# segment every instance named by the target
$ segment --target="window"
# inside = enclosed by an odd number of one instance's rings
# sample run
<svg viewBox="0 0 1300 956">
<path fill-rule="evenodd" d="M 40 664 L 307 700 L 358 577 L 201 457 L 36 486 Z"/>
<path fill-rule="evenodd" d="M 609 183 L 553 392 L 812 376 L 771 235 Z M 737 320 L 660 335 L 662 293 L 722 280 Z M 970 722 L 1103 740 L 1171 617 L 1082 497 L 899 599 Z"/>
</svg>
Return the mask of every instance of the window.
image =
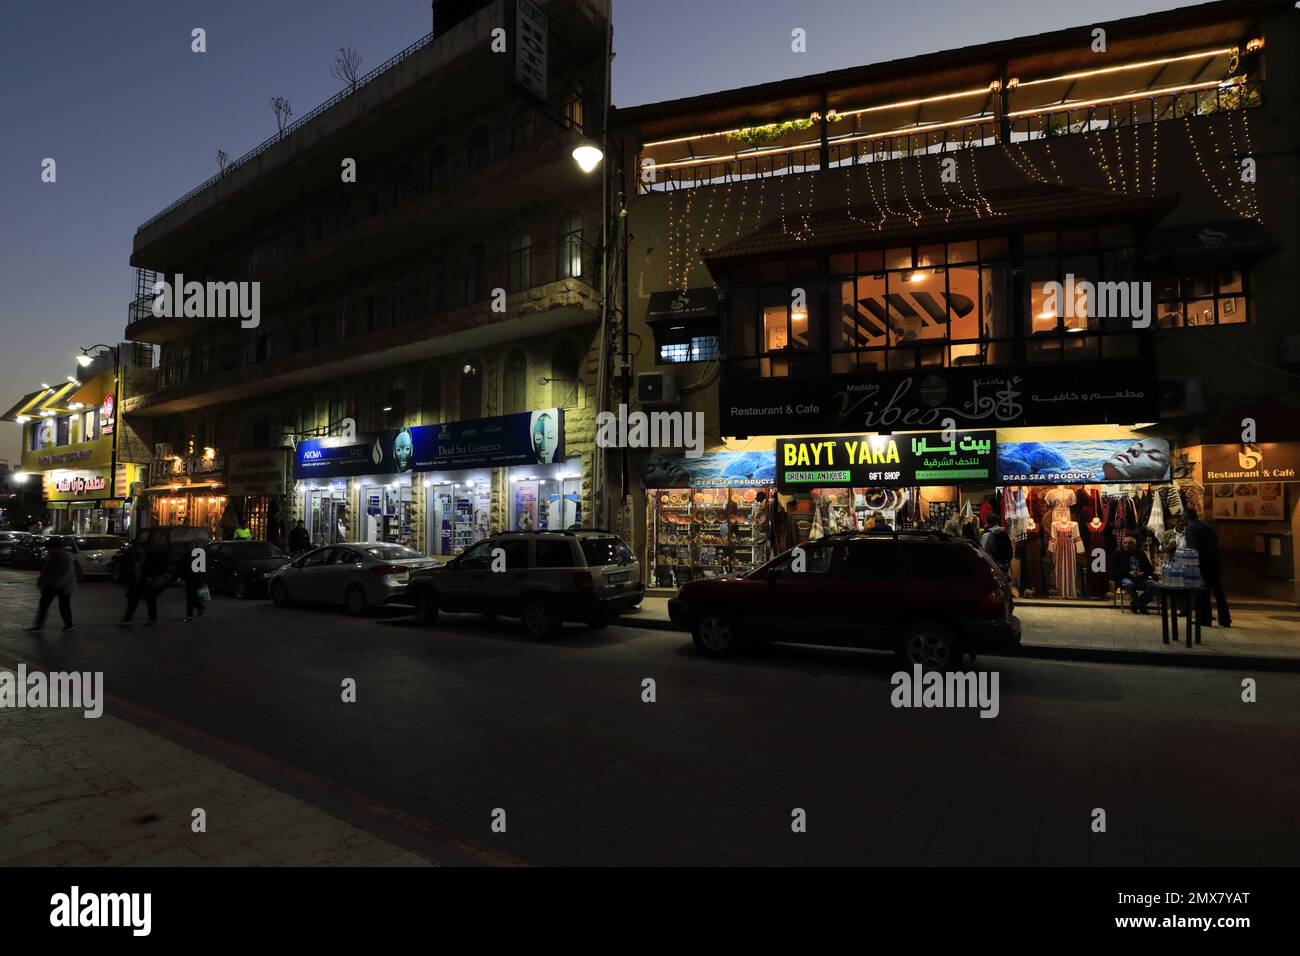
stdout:
<svg viewBox="0 0 1300 956">
<path fill-rule="evenodd" d="M 430 264 L 428 272 L 428 303 L 431 314 L 436 314 L 446 311 L 448 307 L 448 291 L 447 272 L 444 260 L 436 257 Z"/>
<path fill-rule="evenodd" d="M 691 336 L 687 341 L 661 341 L 659 345 L 659 364 L 705 361 L 718 359 L 720 354 L 717 334 Z"/>
<path fill-rule="evenodd" d="M 360 563 L 362 559 L 360 554 L 351 549 L 343 548 L 334 548 L 331 553 L 327 563 L 331 565 L 347 565 Z"/>
<path fill-rule="evenodd" d="M 463 366 L 460 378 L 460 419 L 465 420 L 476 419 L 482 417 L 482 383 L 481 368 L 477 360 L 470 360 Z"/>
<path fill-rule="evenodd" d="M 332 335 L 333 341 L 340 342 L 345 341 L 348 335 L 348 300 L 343 295 L 337 295 L 334 302 Z"/>
<path fill-rule="evenodd" d="M 557 279 L 581 278 L 583 274 L 583 219 L 577 212 L 571 212 L 562 220 L 559 232 L 558 249 L 558 266 Z"/>
<path fill-rule="evenodd" d="M 598 538 L 580 538 L 580 546 L 589 568 L 613 565 L 625 566 L 633 561 L 633 555 L 627 545 L 617 537 L 602 537 Z"/>
<path fill-rule="evenodd" d="M 446 184 L 448 180 L 448 165 L 446 148 L 442 145 L 437 145 L 431 151 L 429 156 L 427 178 L 429 189 L 440 187 Z"/>
<path fill-rule="evenodd" d="M 479 126 L 472 133 L 468 143 L 467 152 L 467 167 L 470 172 L 475 172 L 483 169 L 488 165 L 490 157 L 490 131 L 485 127 Z"/>
<path fill-rule="evenodd" d="M 578 351 L 571 339 L 562 338 L 555 344 L 552 355 L 552 372 L 551 376 L 552 402 L 558 407 L 576 407 L 578 403 L 578 382 L 579 362 Z"/>
<path fill-rule="evenodd" d="M 509 254 L 509 280 L 511 293 L 525 290 L 531 287 L 531 235 L 526 231 L 521 231 L 514 234 L 510 241 Z"/>
<path fill-rule="evenodd" d="M 577 566 L 575 560 L 570 539 L 544 539 L 540 538 L 535 541 L 536 568 L 572 568 Z"/>
<path fill-rule="evenodd" d="M 492 558 L 491 551 L 498 543 L 488 540 L 478 543 L 467 549 L 456 563 L 455 568 L 461 570 L 475 570 L 490 568 Z"/>
<path fill-rule="evenodd" d="M 423 413 L 423 420 L 425 424 L 438 424 L 441 420 L 441 375 L 439 369 L 435 366 L 431 366 L 425 373 L 421 390 L 421 402 Z"/>
<path fill-rule="evenodd" d="M 802 549 L 805 561 L 804 569 L 798 572 L 793 569 L 793 553 L 785 556 L 777 561 L 767 572 L 769 580 L 788 580 L 809 577 L 826 577 L 829 573 L 833 556 L 833 547 L 829 545 L 817 546 L 808 545 Z"/>
<path fill-rule="evenodd" d="M 1160 327 L 1182 327 L 1244 323 L 1248 321 L 1249 298 L 1245 273 L 1239 270 L 1162 278 L 1153 283 L 1155 300 L 1154 307 Z"/>
<path fill-rule="evenodd" d="M 582 88 L 580 84 L 573 82 L 566 87 L 562 107 L 566 128 L 583 129 L 584 115 Z"/>
<path fill-rule="evenodd" d="M 528 539 L 505 539 L 497 542 L 497 546 L 505 552 L 505 570 L 525 570 L 529 567 L 528 556 Z"/>
<path fill-rule="evenodd" d="M 325 565 L 329 559 L 334 549 L 328 548 L 321 548 L 310 553 L 300 560 L 300 567 L 306 568 L 311 567 L 317 567 Z"/>
<path fill-rule="evenodd" d="M 908 550 L 913 577 L 922 580 L 950 580 L 964 578 L 971 575 L 971 571 L 964 558 L 964 547 L 951 545 L 913 544 Z"/>
<path fill-rule="evenodd" d="M 503 396 L 502 409 L 505 414 L 528 410 L 527 387 L 527 362 L 523 353 L 517 350 L 507 354 L 503 367 Z"/>
<path fill-rule="evenodd" d="M 403 323 L 411 319 L 409 278 L 405 272 L 399 272 L 394 278 L 392 282 L 390 302 L 391 321 L 394 325 Z"/>
<path fill-rule="evenodd" d="M 906 568 L 897 542 L 890 540 L 871 541 L 867 540 L 855 540 L 847 543 L 842 557 L 841 578 L 853 580 L 895 580 L 906 577 Z"/>
<path fill-rule="evenodd" d="M 486 253 L 484 246 L 480 244 L 475 244 L 470 248 L 466 261 L 465 283 L 466 303 L 473 303 L 485 300 L 488 296 L 488 287 Z"/>
</svg>

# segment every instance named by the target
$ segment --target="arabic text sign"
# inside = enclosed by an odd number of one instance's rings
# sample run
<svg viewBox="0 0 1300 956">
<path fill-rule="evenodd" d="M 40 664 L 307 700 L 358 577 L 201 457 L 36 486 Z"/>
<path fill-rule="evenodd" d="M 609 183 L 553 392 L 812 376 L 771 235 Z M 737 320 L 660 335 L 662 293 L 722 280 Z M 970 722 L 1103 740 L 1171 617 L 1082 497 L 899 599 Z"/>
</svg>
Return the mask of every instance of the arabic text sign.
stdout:
<svg viewBox="0 0 1300 956">
<path fill-rule="evenodd" d="M 998 472 L 1000 482 L 1010 484 L 1051 484 L 1170 481 L 1170 445 L 1165 438 L 1134 438 L 1004 443 L 998 448 Z"/>
<path fill-rule="evenodd" d="M 854 487 L 950 484 L 969 481 L 990 483 L 995 480 L 997 455 L 996 432 L 990 431 L 957 431 L 944 439 L 942 433 L 907 435 L 780 439 L 776 448 L 778 488 L 785 491 L 824 487 Z"/>
</svg>

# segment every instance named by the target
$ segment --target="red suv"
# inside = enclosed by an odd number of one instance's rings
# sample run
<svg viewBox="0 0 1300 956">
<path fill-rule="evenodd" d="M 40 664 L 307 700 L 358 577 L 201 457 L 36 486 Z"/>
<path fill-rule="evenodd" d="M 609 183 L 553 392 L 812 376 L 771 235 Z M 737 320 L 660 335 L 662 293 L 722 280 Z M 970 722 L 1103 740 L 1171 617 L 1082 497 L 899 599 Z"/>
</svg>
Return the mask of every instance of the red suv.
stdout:
<svg viewBox="0 0 1300 956">
<path fill-rule="evenodd" d="M 904 665 L 940 670 L 959 666 L 964 652 L 973 660 L 978 651 L 1013 651 L 1020 643 L 1020 621 L 1013 613 L 1013 598 L 1005 577 L 985 553 L 961 539 L 939 532 L 844 532 L 802 545 L 802 570 L 796 570 L 796 552 L 791 550 L 743 576 L 697 580 L 686 584 L 669 603 L 669 616 L 677 626 L 691 631 L 697 648 L 712 656 L 728 656 L 750 639 L 894 650 Z"/>
</svg>

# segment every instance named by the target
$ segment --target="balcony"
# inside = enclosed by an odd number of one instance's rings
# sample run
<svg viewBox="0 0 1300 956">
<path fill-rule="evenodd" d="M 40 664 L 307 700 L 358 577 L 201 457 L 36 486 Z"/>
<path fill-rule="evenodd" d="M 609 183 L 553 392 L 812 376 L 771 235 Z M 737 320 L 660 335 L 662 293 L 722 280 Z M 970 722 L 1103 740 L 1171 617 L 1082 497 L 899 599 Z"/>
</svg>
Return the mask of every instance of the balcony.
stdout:
<svg viewBox="0 0 1300 956">
<path fill-rule="evenodd" d="M 598 250 L 575 236 L 518 250 L 508 255 L 484 259 L 457 270 L 437 271 L 373 294 L 362 294 L 291 322 L 265 318 L 259 329 L 241 330 L 233 319 L 224 333 L 195 335 L 195 325 L 188 326 L 189 341 L 170 344 L 149 388 L 123 398 L 124 413 L 146 415 L 170 414 L 220 402 L 246 399 L 431 358 L 479 349 L 597 321 L 600 311 Z M 492 301 L 497 288 L 506 291 L 504 312 L 492 311 Z M 202 320 L 167 320 L 179 326 Z"/>
</svg>

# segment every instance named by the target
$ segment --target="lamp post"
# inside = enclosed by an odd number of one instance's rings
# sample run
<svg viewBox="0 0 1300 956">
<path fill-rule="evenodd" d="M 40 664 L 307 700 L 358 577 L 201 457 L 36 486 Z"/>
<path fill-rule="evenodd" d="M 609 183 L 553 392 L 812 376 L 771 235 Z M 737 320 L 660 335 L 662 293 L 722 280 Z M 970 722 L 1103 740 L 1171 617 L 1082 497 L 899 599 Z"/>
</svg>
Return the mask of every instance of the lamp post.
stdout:
<svg viewBox="0 0 1300 956">
<path fill-rule="evenodd" d="M 100 343 L 88 347 L 82 348 L 77 356 L 77 362 L 83 368 L 90 366 L 94 360 L 90 350 L 105 349 L 111 352 L 114 358 L 113 410 L 109 486 L 108 501 L 116 501 L 116 469 L 118 461 L 119 444 L 122 416 L 120 408 L 121 376 L 120 347 Z"/>
</svg>

